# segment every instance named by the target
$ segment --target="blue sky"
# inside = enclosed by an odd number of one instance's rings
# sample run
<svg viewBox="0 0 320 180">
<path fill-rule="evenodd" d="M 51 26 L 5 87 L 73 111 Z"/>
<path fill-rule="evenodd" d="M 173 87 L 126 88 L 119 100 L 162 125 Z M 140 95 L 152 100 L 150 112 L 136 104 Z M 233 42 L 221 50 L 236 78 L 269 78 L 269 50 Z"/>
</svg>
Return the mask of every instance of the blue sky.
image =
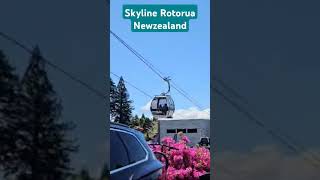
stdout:
<svg viewBox="0 0 320 180">
<path fill-rule="evenodd" d="M 175 4 L 182 3 L 182 1 L 155 0 L 151 2 L 146 0 L 132 1 L 120 1 L 111 1 L 111 19 L 110 26 L 111 30 L 117 34 L 146 58 L 166 76 L 170 76 L 175 82 L 202 105 L 203 109 L 210 109 L 210 4 L 210 0 L 192 1 L 183 1 L 184 4 L 198 4 L 198 18 L 190 21 L 189 32 L 131 32 L 131 20 L 123 19 L 122 14 L 122 4 Z M 110 36 L 111 52 L 111 71 L 118 75 L 122 75 L 126 81 L 128 81 L 153 96 L 165 91 L 167 87 L 164 81 L 163 81 L 144 64 L 119 42 L 112 36 Z M 195 109 L 194 105 L 172 88 L 171 95 L 175 102 L 177 113 L 184 114 L 185 111 L 192 111 L 196 113 L 201 110 Z M 138 114 L 145 113 L 142 109 L 151 99 L 147 97 L 128 85 L 127 86 L 130 96 L 134 103 L 134 113 Z M 117 78 L 111 75 L 114 81 L 117 82 Z"/>
</svg>

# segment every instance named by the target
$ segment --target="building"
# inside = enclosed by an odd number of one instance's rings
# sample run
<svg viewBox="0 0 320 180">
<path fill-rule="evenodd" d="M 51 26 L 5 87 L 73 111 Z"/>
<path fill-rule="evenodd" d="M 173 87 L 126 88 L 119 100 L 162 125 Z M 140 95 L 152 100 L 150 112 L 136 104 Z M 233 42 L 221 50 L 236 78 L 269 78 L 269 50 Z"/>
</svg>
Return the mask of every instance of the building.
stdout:
<svg viewBox="0 0 320 180">
<path fill-rule="evenodd" d="M 186 135 L 187 135 L 191 142 L 192 146 L 196 145 L 199 141 L 201 137 L 210 137 L 210 120 L 208 119 L 159 119 L 159 129 L 160 139 L 167 136 L 174 137 L 175 134 L 181 131 L 182 132 Z"/>
</svg>

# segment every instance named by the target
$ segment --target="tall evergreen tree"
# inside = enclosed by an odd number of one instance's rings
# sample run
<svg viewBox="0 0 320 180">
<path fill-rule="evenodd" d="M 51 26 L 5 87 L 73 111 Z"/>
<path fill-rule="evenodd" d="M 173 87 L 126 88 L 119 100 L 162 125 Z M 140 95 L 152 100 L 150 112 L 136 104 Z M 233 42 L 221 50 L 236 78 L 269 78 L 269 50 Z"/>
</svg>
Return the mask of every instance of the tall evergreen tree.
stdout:
<svg viewBox="0 0 320 180">
<path fill-rule="evenodd" d="M 153 126 L 153 122 L 147 117 L 146 118 L 144 114 L 143 113 L 140 119 L 140 124 L 142 125 L 140 125 L 143 129 L 143 133 L 144 133 L 147 140 L 151 139 L 150 138 L 149 135 L 152 130 Z"/>
<path fill-rule="evenodd" d="M 29 65 L 21 82 L 20 93 L 17 106 L 20 109 L 16 113 L 14 120 L 11 124 L 9 131 L 15 132 L 13 141 L 16 147 L 12 153 L 13 159 L 7 169 L 9 173 L 15 173 L 18 180 L 55 180 L 66 179 L 70 172 L 70 153 L 75 152 L 77 148 L 72 140 L 67 137 L 68 132 L 75 127 L 71 122 L 66 122 L 61 119 L 62 106 L 47 76 L 45 68 L 45 63 L 41 57 L 40 49 L 36 47 L 33 51 Z"/>
<path fill-rule="evenodd" d="M 110 79 L 110 114 L 112 119 L 114 119 L 116 115 L 116 107 L 115 102 L 117 95 L 117 88 L 115 84 L 111 78 Z"/>
<path fill-rule="evenodd" d="M 12 161 L 15 157 L 11 154 L 11 150 L 16 146 L 13 140 L 15 137 L 15 132 L 9 130 L 10 124 L 18 107 L 15 106 L 17 92 L 18 78 L 16 74 L 14 74 L 14 68 L 10 66 L 7 58 L 4 53 L 0 49 L 0 168 L 4 173 L 5 176 L 11 172 Z"/>
<path fill-rule="evenodd" d="M 17 81 L 18 79 L 16 74 L 13 73 L 14 69 L 9 63 L 7 58 L 3 52 L 4 51 L 0 50 L 0 103 L 5 103 L 8 102 L 8 97 L 13 94 L 15 88 L 17 84 Z M 5 107 L 1 104 L 0 104 L 0 107 Z"/>
<path fill-rule="evenodd" d="M 136 116 L 132 117 L 132 119 L 130 123 L 130 127 L 133 128 L 138 127 L 136 126 L 140 126 L 140 117 L 139 119 L 138 115 L 134 115 Z"/>
<path fill-rule="evenodd" d="M 0 118 L 1 116 L 0 123 L 0 127 L 6 123 L 5 118 L 9 116 L 7 109 L 9 104 L 15 96 L 17 87 L 18 79 L 17 75 L 13 73 L 14 69 L 14 68 L 10 65 L 7 58 L 4 53 L 0 50 Z"/>
<path fill-rule="evenodd" d="M 134 109 L 132 105 L 132 103 L 133 101 L 129 99 L 129 94 L 125 86 L 124 80 L 121 76 L 118 84 L 117 87 L 117 95 L 115 101 L 115 122 L 119 122 L 120 123 L 129 125 L 130 124 L 130 120 L 132 116 L 132 110 Z"/>
<path fill-rule="evenodd" d="M 147 134 L 148 137 L 150 131 L 151 131 L 153 124 L 152 120 L 150 118 L 146 117 L 145 116 L 143 113 L 141 118 L 143 122 L 144 122 L 143 127 L 145 129 L 145 133 Z"/>
</svg>

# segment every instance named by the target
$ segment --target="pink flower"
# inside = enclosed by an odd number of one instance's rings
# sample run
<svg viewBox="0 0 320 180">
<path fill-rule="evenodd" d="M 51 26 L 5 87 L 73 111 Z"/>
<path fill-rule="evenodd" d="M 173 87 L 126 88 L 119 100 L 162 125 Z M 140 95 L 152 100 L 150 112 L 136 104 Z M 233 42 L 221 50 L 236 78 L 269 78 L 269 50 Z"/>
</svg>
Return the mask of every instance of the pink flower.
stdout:
<svg viewBox="0 0 320 180">
<path fill-rule="evenodd" d="M 193 177 L 198 179 L 200 176 L 205 174 L 205 172 L 204 171 L 200 171 L 194 170 L 193 173 Z"/>
<path fill-rule="evenodd" d="M 173 180 L 178 179 L 184 180 L 184 179 L 188 180 L 199 179 L 199 175 L 200 176 L 210 171 L 210 152 L 208 149 L 200 147 L 195 147 L 191 148 L 187 145 L 190 141 L 187 136 L 183 135 L 180 141 L 176 142 L 170 137 L 166 137 L 162 139 L 162 143 L 168 146 L 175 148 L 176 149 L 170 149 L 166 147 L 161 148 L 161 146 L 151 147 L 154 152 L 161 152 L 166 154 L 169 161 L 169 167 L 167 171 L 163 171 L 163 176 L 159 179 L 164 179 Z M 165 163 L 164 159 L 161 159 L 162 162 Z"/>
<path fill-rule="evenodd" d="M 181 140 L 188 144 L 189 143 L 191 142 L 188 137 L 184 135 L 185 136 L 182 136 Z"/>
<path fill-rule="evenodd" d="M 174 159 L 174 163 L 178 165 L 178 164 L 183 163 L 183 156 L 179 155 L 178 156 L 174 156 L 173 159 Z"/>
<path fill-rule="evenodd" d="M 169 137 L 164 137 L 161 141 L 164 145 L 168 145 L 169 146 L 175 143 L 175 140 L 173 138 Z"/>
</svg>

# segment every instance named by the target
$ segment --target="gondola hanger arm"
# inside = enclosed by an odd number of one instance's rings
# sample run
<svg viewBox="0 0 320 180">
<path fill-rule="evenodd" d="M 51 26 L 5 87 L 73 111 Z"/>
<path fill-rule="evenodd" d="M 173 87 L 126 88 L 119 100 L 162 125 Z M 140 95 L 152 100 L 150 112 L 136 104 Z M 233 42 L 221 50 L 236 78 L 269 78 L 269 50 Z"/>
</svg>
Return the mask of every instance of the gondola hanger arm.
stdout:
<svg viewBox="0 0 320 180">
<path fill-rule="evenodd" d="M 170 77 L 164 77 L 163 79 L 166 83 L 167 81 L 168 87 L 168 91 L 166 93 L 162 93 L 165 95 L 169 93 L 170 91 L 170 79 L 171 81 Z"/>
</svg>

